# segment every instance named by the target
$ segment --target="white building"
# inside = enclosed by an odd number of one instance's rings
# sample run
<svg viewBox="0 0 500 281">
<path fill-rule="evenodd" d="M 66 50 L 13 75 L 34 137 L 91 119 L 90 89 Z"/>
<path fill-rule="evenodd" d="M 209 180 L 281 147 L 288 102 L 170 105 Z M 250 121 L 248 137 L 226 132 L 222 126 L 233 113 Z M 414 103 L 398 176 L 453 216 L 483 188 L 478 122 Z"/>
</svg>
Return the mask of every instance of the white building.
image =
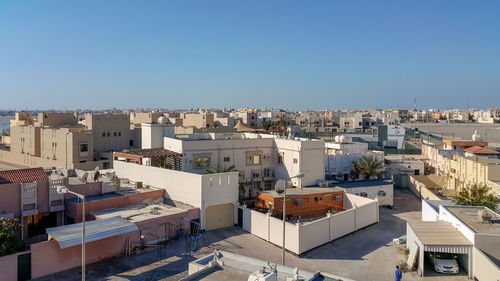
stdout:
<svg viewBox="0 0 500 281">
<path fill-rule="evenodd" d="M 378 127 L 378 140 L 380 145 L 384 148 L 389 148 L 404 149 L 405 128 L 401 126 L 397 125 L 383 125 Z"/>
<path fill-rule="evenodd" d="M 500 215 L 485 207 L 477 206 L 456 206 L 450 201 L 422 200 L 422 222 L 410 222 L 407 226 L 407 246 L 410 250 L 409 264 L 418 251 L 418 261 L 416 265 L 420 275 L 425 276 L 425 272 L 433 269 L 425 269 L 424 252 L 439 252 L 450 253 L 456 256 L 458 262 L 461 266 L 460 270 L 465 270 L 470 278 L 477 280 L 497 280 L 500 275 L 500 230 L 499 225 Z"/>
<path fill-rule="evenodd" d="M 168 202 L 175 205 L 176 202 L 181 202 L 195 207 L 200 208 L 200 222 L 202 229 L 209 230 L 225 227 L 233 226 L 235 222 L 236 205 L 238 201 L 238 173 L 236 172 L 203 175 L 144 165 L 116 160 L 113 163 L 115 172 L 118 177 L 125 178 L 135 182 L 141 182 L 143 186 L 153 186 L 159 188 L 165 189 L 165 197 Z"/>
<path fill-rule="evenodd" d="M 244 133 L 231 133 L 227 134 L 219 133 L 200 133 L 190 135 L 183 139 L 164 137 L 164 149 L 183 154 L 182 171 L 197 173 L 205 173 L 207 167 L 228 167 L 234 165 L 239 174 L 239 180 L 240 188 L 245 190 L 245 195 L 254 196 L 260 191 L 272 188 L 276 179 L 288 178 L 300 173 L 304 173 L 304 177 L 299 179 L 293 179 L 292 184 L 299 187 L 317 184 L 317 180 L 324 180 L 325 174 L 324 159 L 325 155 L 324 148 L 324 141 L 294 138 L 290 139 L 273 135 Z"/>
<path fill-rule="evenodd" d="M 336 136 L 336 142 L 332 143 L 325 143 L 325 150 L 326 154 L 325 161 L 325 168 L 326 176 L 332 179 L 347 181 L 352 180 L 348 177 L 353 169 L 353 164 L 359 161 L 364 156 L 372 156 L 379 160 L 384 161 L 384 153 L 380 151 L 374 151 L 368 150 L 368 143 L 356 142 L 352 142 L 350 137 L 343 136 Z"/>
<path fill-rule="evenodd" d="M 174 137 L 175 128 L 173 124 L 168 124 L 169 122 L 166 117 L 163 116 L 158 119 L 158 124 L 148 123 L 141 123 L 141 132 L 142 148 L 144 149 L 159 148 L 163 148 L 163 137 Z"/>
<path fill-rule="evenodd" d="M 379 206 L 388 206 L 392 207 L 394 198 L 394 186 L 392 181 L 388 180 L 381 180 L 372 180 L 358 181 L 345 183 L 331 184 L 331 186 L 343 189 L 346 193 L 353 194 L 358 196 L 365 197 L 372 199 L 377 199 Z"/>
</svg>

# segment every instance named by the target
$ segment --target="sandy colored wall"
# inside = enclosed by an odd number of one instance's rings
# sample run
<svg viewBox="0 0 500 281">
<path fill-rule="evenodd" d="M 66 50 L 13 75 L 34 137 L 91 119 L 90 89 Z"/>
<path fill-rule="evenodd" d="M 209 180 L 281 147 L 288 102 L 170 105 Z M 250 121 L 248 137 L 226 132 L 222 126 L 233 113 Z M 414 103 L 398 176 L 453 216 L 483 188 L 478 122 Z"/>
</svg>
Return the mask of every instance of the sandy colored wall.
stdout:
<svg viewBox="0 0 500 281">
<path fill-rule="evenodd" d="M 24 254 L 31 252 L 29 251 L 23 251 L 25 252 L 20 252 L 5 256 L 0 257 L 0 280 L 5 281 L 16 281 L 17 279 L 18 261 L 18 256 Z"/>
<path fill-rule="evenodd" d="M 54 240 L 31 244 L 32 274 L 32 279 L 37 278 L 76 267 L 81 265 L 81 245 L 60 249 L 59 244 Z M 131 241 L 139 242 L 139 231 L 133 232 L 92 242 L 86 244 L 86 263 L 88 264 L 119 255 L 124 251 L 126 238 L 129 237 Z"/>
<path fill-rule="evenodd" d="M 21 217 L 21 189 L 20 184 L 13 183 L 11 184 L 5 184 L 1 185 L 0 192 L 0 213 L 13 213 L 15 217 Z"/>
<path fill-rule="evenodd" d="M 487 281 L 497 281 L 500 275 L 500 268 L 493 263 L 484 253 L 476 248 L 473 248 L 473 268 L 474 276 L 476 280 Z"/>
<path fill-rule="evenodd" d="M 354 210 L 350 209 L 343 212 L 338 213 L 331 216 L 330 221 L 330 240 L 334 240 L 355 231 L 356 229 L 354 218 Z"/>
<path fill-rule="evenodd" d="M 330 241 L 330 217 L 325 217 L 315 221 L 309 224 L 300 225 L 299 230 L 299 247 L 298 252 L 301 253 L 319 246 L 324 244 Z"/>
<path fill-rule="evenodd" d="M 329 242 L 374 223 L 378 222 L 379 218 L 378 206 L 377 201 L 366 198 L 353 195 L 349 195 L 346 201 L 349 201 L 348 205 L 354 206 L 355 203 L 357 207 L 341 212 L 326 216 L 313 222 L 299 223 L 286 222 L 286 249 L 296 254 L 301 254 L 316 247 Z M 279 246 L 282 246 L 282 233 L 283 221 L 266 214 L 243 207 L 243 230 L 247 231 L 267 241 Z"/>
<path fill-rule="evenodd" d="M 28 167 L 37 167 L 50 168 L 54 167 L 71 169 L 76 168 L 84 170 L 93 170 L 98 165 L 102 170 L 103 166 L 103 163 L 107 161 L 104 160 L 81 163 L 75 163 L 66 165 L 62 162 L 49 159 L 22 154 L 11 151 L 4 150 L 0 150 L 0 161 L 7 162 Z"/>
<path fill-rule="evenodd" d="M 411 176 L 410 179 L 409 189 L 417 196 L 420 198 L 431 200 L 441 200 L 441 198 L 440 198 L 429 189 L 422 183 L 421 183 L 416 180 Z"/>
<path fill-rule="evenodd" d="M 299 247 L 300 240 L 299 239 L 299 230 L 298 225 L 286 222 L 285 227 L 285 248 L 290 251 L 297 254 L 301 254 Z M 269 242 L 279 246 L 283 246 L 283 221 L 279 219 L 273 217 L 269 217 Z"/>
<path fill-rule="evenodd" d="M 201 177 L 200 175 L 176 171 L 172 170 L 149 166 L 145 166 L 131 163 L 127 163 L 120 161 L 114 161 L 113 164 L 118 177 L 127 178 L 133 181 L 141 181 L 145 185 L 149 185 L 160 188 L 165 189 L 165 198 L 183 202 L 199 208 L 201 208 Z"/>
</svg>

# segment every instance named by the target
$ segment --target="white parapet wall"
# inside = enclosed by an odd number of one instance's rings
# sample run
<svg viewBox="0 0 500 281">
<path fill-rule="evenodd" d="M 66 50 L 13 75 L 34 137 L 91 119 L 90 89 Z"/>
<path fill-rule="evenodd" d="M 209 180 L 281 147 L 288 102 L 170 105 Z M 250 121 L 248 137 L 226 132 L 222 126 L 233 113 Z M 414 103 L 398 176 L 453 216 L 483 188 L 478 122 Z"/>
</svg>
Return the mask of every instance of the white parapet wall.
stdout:
<svg viewBox="0 0 500 281">
<path fill-rule="evenodd" d="M 286 222 L 285 236 L 285 248 L 290 251 L 298 255 L 353 232 L 379 221 L 378 201 L 350 194 L 346 194 L 346 210 L 335 214 L 328 214 L 324 217 L 315 220 L 310 222 L 304 222 L 294 223 Z M 283 221 L 273 217 L 269 214 L 265 214 L 255 210 L 252 210 L 243 206 L 243 225 L 244 230 L 278 246 L 282 246 L 283 226 Z"/>
<path fill-rule="evenodd" d="M 205 212 L 207 207 L 232 203 L 235 207 L 238 201 L 238 172 L 234 172 L 215 174 L 197 174 L 184 172 L 151 166 L 147 166 L 115 160 L 113 164 L 117 177 L 124 178 L 137 182 L 142 182 L 143 186 L 147 185 L 165 189 L 165 198 L 170 200 L 179 201 L 200 208 L 200 222 L 203 228 L 205 228 Z"/>
</svg>

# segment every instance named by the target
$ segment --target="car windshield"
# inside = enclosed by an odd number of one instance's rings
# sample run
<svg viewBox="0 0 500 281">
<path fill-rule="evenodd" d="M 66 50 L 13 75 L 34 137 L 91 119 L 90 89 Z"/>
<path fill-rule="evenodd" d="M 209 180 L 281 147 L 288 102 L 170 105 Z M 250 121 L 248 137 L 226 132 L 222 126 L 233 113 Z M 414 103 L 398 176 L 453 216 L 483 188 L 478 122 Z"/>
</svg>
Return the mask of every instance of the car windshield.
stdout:
<svg viewBox="0 0 500 281">
<path fill-rule="evenodd" d="M 454 259 L 452 255 L 448 253 L 436 253 L 435 256 L 435 258 L 442 259 Z"/>
</svg>

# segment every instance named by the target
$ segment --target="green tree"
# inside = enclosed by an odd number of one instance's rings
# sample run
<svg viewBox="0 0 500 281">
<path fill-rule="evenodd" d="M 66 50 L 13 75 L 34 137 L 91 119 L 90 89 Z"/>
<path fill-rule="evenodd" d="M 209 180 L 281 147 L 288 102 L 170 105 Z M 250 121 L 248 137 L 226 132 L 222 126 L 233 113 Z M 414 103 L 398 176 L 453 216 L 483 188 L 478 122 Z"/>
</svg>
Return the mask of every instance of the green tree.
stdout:
<svg viewBox="0 0 500 281">
<path fill-rule="evenodd" d="M 207 173 L 211 174 L 220 173 L 232 172 L 235 171 L 235 166 L 233 165 L 227 167 L 223 165 L 220 165 L 216 167 L 207 167 L 206 169 Z"/>
<path fill-rule="evenodd" d="M 261 128 L 266 132 L 264 133 L 269 133 L 269 132 L 273 127 L 274 126 L 272 122 L 268 121 L 263 121 L 265 122 L 262 122 Z"/>
<path fill-rule="evenodd" d="M 490 208 L 491 210 L 495 210 L 500 202 L 500 199 L 495 196 L 491 191 L 492 188 L 487 185 L 483 184 L 472 184 L 458 192 L 453 198 L 453 201 L 459 205 L 470 206 L 484 206 Z"/>
<path fill-rule="evenodd" d="M 364 179 L 377 178 L 381 178 L 383 174 L 381 170 L 384 168 L 384 164 L 382 160 L 377 160 L 374 156 L 370 155 L 371 156 L 363 156 L 355 165 L 356 172 L 360 174 Z"/>
<path fill-rule="evenodd" d="M 8 255 L 23 250 L 23 244 L 18 237 L 15 236 L 14 232 L 22 227 L 17 218 L 6 219 L 0 218 L 0 256 Z"/>
</svg>

